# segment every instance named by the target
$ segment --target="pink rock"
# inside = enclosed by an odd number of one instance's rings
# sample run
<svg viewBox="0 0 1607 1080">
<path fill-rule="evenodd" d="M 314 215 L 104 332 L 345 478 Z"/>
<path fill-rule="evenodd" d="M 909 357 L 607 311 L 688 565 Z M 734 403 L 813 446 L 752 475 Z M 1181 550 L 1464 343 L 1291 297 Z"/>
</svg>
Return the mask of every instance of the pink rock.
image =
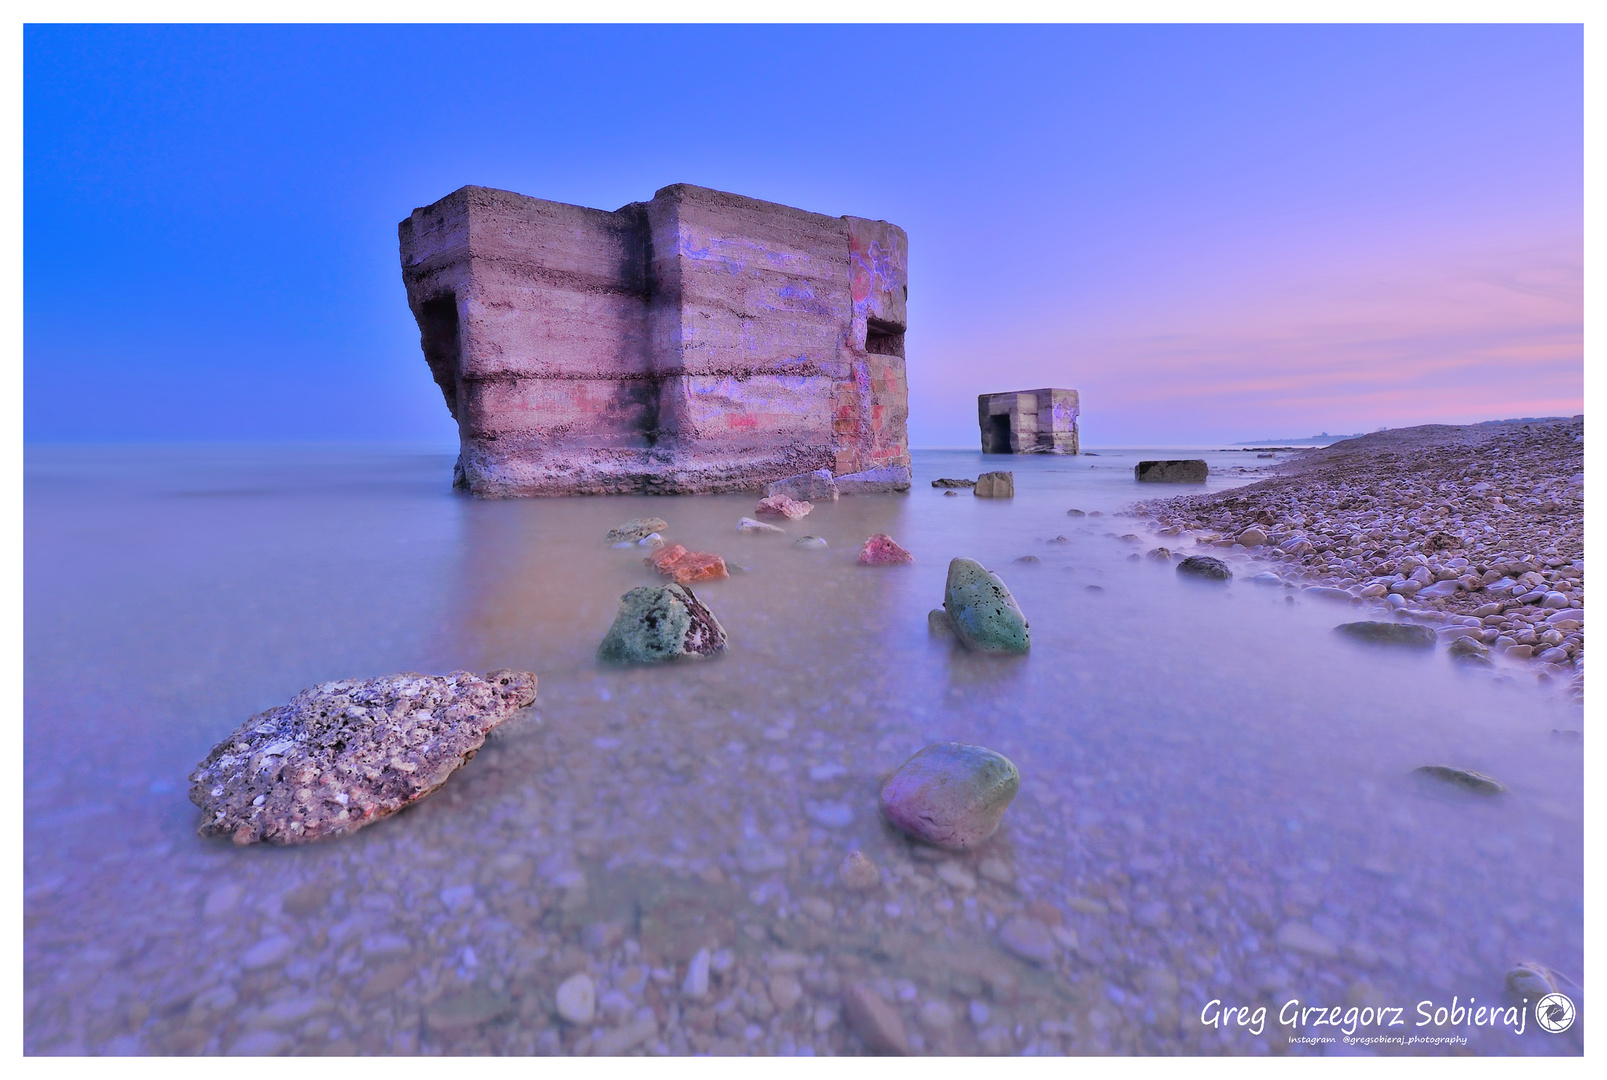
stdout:
<svg viewBox="0 0 1607 1080">
<path fill-rule="evenodd" d="M 913 563 L 913 555 L 898 544 L 888 534 L 875 534 L 867 539 L 857 559 L 860 565 L 892 565 Z"/>
<path fill-rule="evenodd" d="M 807 515 L 813 508 L 813 503 L 797 501 L 785 495 L 774 495 L 761 500 L 757 503 L 756 513 L 761 516 L 779 516 L 794 521 Z"/>
<path fill-rule="evenodd" d="M 692 552 L 677 543 L 661 549 L 643 561 L 665 576 L 682 585 L 727 578 L 729 574 L 723 558 L 709 553 Z"/>
</svg>

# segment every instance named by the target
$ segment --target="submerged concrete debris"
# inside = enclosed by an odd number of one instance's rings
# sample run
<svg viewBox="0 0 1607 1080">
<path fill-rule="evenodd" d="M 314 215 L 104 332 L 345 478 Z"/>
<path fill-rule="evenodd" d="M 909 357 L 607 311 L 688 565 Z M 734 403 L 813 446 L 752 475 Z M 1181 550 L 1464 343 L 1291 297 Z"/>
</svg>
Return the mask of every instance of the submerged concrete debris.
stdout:
<svg viewBox="0 0 1607 1080">
<path fill-rule="evenodd" d="M 500 669 L 482 677 L 463 671 L 440 677 L 407 672 L 375 679 L 330 681 L 301 692 L 288 704 L 255 715 L 213 749 L 191 777 L 190 798 L 202 811 L 201 836 L 228 836 L 237 844 L 298 844 L 347 834 L 401 809 L 438 789 L 455 770 L 473 758 L 492 729 L 536 698 L 537 675 Z"/>
<path fill-rule="evenodd" d="M 1140 461 L 1134 468 L 1135 479 L 1141 482 L 1160 483 L 1202 483 L 1207 480 L 1209 472 L 1207 463 L 1201 459 L 1184 459 L 1180 460 L 1162 460 Z"/>
</svg>

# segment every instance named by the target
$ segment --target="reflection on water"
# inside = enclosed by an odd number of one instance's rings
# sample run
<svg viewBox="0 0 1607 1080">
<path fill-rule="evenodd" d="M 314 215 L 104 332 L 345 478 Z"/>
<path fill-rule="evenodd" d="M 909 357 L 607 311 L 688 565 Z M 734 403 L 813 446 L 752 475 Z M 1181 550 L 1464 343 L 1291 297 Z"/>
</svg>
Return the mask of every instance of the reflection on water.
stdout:
<svg viewBox="0 0 1607 1080">
<path fill-rule="evenodd" d="M 1132 483 L 1133 452 L 1063 459 L 920 453 L 908 496 L 843 499 L 786 528 L 826 538 L 826 553 L 734 532 L 754 500 L 736 496 L 473 501 L 449 493 L 450 455 L 372 449 L 30 450 L 26 487 L 25 1046 L 30 1053 L 859 1053 L 864 1043 L 842 1008 L 847 988 L 863 983 L 889 1002 L 914 1053 L 1358 1052 L 1349 1045 L 1288 1042 L 1336 1031 L 1278 1025 L 1282 1004 L 1405 1006 L 1405 1026 L 1360 1035 L 1464 1035 L 1467 1046 L 1372 1047 L 1383 1052 L 1578 1053 L 1581 1035 L 1415 1027 L 1417 1002 L 1507 1004 L 1502 978 L 1513 961 L 1535 959 L 1582 981 L 1582 741 L 1580 708 L 1518 668 L 1461 669 L 1448 659 L 1360 647 L 1330 632 L 1358 611 L 1248 582 L 1203 586 L 1140 554 L 1160 542 L 1120 509 L 1156 489 Z M 538 671 L 541 697 L 437 795 L 346 840 L 294 849 L 240 849 L 195 837 L 187 773 L 240 720 L 329 678 L 503 667 Z M 652 669 L 601 669 L 592 658 L 623 591 L 655 580 L 638 553 L 602 545 L 605 530 L 642 514 L 668 518 L 671 540 L 726 556 L 734 576 L 697 589 L 732 639 L 724 658 Z M 986 744 L 1020 765 L 1023 790 L 989 845 L 961 856 L 937 855 L 892 836 L 875 814 L 880 778 L 923 744 L 944 739 Z M 1032 625 L 1026 658 L 968 656 L 926 634 L 954 555 L 974 556 L 1007 581 Z M 1420 782 L 1410 770 L 1437 762 L 1480 770 L 1509 785 L 1498 800 Z M 928 480 L 1014 468 L 1015 500 L 945 497 Z M 575 1023 L 557 1015 L 556 987 L 583 972 L 596 991 L 595 1015 Z M 886 531 L 916 555 L 910 567 L 856 567 L 859 544 Z M 1202 1007 L 1270 1005 L 1264 1031 L 1201 1024 Z M 856 848 L 874 859 L 884 880 L 866 892 L 845 888 L 837 864 Z M 1211 454 L 1216 486 L 1240 481 L 1254 454 Z M 687 964 L 704 948 L 712 958 L 707 994 L 688 993 Z"/>
</svg>

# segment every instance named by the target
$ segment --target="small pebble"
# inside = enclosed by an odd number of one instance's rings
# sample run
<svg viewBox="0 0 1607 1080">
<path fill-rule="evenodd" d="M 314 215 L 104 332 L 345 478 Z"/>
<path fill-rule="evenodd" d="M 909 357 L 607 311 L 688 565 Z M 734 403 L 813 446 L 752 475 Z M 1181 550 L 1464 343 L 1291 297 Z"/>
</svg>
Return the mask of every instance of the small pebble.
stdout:
<svg viewBox="0 0 1607 1080">
<path fill-rule="evenodd" d="M 595 1016 L 597 995 L 595 985 L 590 976 L 584 973 L 578 973 L 565 980 L 557 989 L 556 1002 L 558 1013 L 565 1020 L 573 1024 L 582 1025 L 590 1023 Z"/>
</svg>

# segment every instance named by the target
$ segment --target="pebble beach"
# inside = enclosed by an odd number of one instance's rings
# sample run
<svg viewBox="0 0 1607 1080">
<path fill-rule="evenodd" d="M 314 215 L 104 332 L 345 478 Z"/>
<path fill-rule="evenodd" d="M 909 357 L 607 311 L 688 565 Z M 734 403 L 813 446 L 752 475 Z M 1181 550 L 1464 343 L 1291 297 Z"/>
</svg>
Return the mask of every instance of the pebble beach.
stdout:
<svg viewBox="0 0 1607 1080">
<path fill-rule="evenodd" d="M 1278 469 L 1281 475 L 1224 493 L 1139 503 L 1136 512 L 1154 516 L 1161 535 L 1185 534 L 1195 544 L 1251 553 L 1286 581 L 1335 589 L 1384 612 L 1439 624 L 1443 640 L 1467 636 L 1512 659 L 1536 659 L 1538 675 L 1565 681 L 1582 694 L 1584 646 L 1583 417 L 1456 426 L 1437 425 L 1385 431 L 1299 454 Z"/>
</svg>

